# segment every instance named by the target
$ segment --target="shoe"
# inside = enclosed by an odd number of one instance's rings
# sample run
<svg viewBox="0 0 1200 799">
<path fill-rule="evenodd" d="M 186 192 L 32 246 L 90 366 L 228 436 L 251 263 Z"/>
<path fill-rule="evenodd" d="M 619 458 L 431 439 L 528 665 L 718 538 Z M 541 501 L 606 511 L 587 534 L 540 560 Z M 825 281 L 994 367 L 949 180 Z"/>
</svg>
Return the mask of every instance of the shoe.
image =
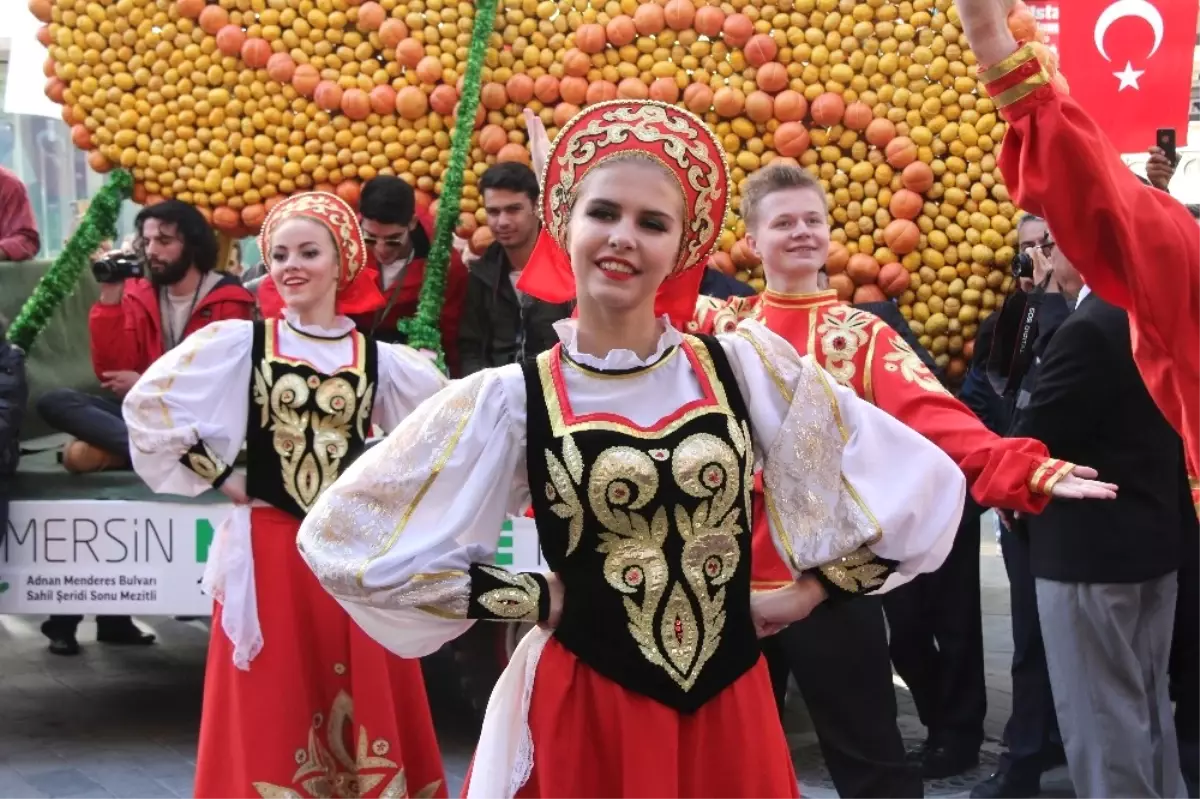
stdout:
<svg viewBox="0 0 1200 799">
<path fill-rule="evenodd" d="M 1040 777 L 1036 779 L 1031 779 L 1013 775 L 1011 771 L 1005 770 L 993 774 L 973 787 L 970 794 L 971 799 L 1027 799 L 1038 796 L 1040 792 Z"/>
<path fill-rule="evenodd" d="M 906 750 L 905 755 L 905 759 L 908 764 L 919 767 L 923 764 L 926 754 L 930 751 L 931 747 L 929 740 L 926 740 L 921 743 Z"/>
<path fill-rule="evenodd" d="M 927 747 L 921 763 L 922 775 L 924 779 L 943 779 L 960 775 L 977 767 L 979 763 L 979 746 L 948 745 L 940 744 Z"/>
<path fill-rule="evenodd" d="M 65 447 L 62 460 L 63 466 L 68 472 L 76 474 L 91 473 L 124 468 L 128 465 L 123 458 L 82 441 L 76 440 L 71 442 Z"/>
<path fill-rule="evenodd" d="M 73 634 L 66 634 L 53 629 L 48 621 L 42 624 L 41 631 L 50 641 L 48 648 L 52 654 L 63 656 L 71 656 L 78 655 L 81 650 L 79 643 Z"/>
<path fill-rule="evenodd" d="M 98 628 L 97 638 L 99 642 L 116 645 L 133 646 L 145 646 L 153 644 L 156 640 L 156 636 L 142 631 L 131 621 L 127 624 L 122 624 L 110 626 L 106 625 Z"/>
</svg>

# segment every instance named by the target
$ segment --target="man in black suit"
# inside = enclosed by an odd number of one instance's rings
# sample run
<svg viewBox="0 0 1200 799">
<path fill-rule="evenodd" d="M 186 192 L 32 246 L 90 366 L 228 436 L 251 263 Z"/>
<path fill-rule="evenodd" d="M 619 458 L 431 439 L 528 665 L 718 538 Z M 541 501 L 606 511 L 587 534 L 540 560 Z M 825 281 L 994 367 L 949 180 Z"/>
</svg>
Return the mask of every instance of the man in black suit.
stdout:
<svg viewBox="0 0 1200 799">
<path fill-rule="evenodd" d="M 1192 525 L 1182 442 L 1152 401 L 1132 358 L 1128 314 L 1089 293 L 1070 263 L 1055 248 L 1050 257 L 1055 278 L 1069 298 L 1080 284 L 1074 311 L 1056 332 L 1042 360 L 1038 377 L 1012 434 L 1040 439 L 1061 459 L 1095 466 L 1101 478 L 1120 485 L 1117 499 L 1110 502 L 1051 503 L 1042 514 L 1028 519 L 1029 553 L 1056 712 L 1075 792 L 1081 796 L 1183 796 L 1184 790 L 1168 691 L 1168 661 L 1175 614 L 1181 531 Z"/>
</svg>

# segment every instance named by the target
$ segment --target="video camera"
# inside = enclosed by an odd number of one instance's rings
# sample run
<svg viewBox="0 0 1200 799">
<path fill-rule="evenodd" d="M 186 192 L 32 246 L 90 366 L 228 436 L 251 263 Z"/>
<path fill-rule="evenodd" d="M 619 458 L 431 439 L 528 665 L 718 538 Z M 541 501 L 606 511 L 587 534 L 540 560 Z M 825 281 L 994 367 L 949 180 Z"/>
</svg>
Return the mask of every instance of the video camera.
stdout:
<svg viewBox="0 0 1200 799">
<path fill-rule="evenodd" d="M 96 281 L 102 284 L 111 284 L 120 283 L 127 279 L 142 277 L 144 273 L 144 268 L 141 258 L 136 254 L 124 251 L 115 251 L 92 263 L 92 271 Z"/>
</svg>

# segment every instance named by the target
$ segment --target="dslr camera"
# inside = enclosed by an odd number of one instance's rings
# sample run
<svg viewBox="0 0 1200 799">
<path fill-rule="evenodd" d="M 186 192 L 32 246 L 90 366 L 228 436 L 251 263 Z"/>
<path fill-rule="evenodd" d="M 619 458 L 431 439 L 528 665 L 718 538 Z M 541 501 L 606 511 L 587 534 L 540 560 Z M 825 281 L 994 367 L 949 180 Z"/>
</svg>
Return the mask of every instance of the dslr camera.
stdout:
<svg viewBox="0 0 1200 799">
<path fill-rule="evenodd" d="M 1026 251 L 1017 253 L 1013 261 L 1013 273 L 1016 278 L 1027 278 L 1032 279 L 1034 272 L 1034 265 L 1031 253 Z"/>
<path fill-rule="evenodd" d="M 144 268 L 141 258 L 137 254 L 124 251 L 115 251 L 92 263 L 92 272 L 97 282 L 103 284 L 110 284 L 121 283 L 130 278 L 138 278 L 144 276 Z"/>
</svg>

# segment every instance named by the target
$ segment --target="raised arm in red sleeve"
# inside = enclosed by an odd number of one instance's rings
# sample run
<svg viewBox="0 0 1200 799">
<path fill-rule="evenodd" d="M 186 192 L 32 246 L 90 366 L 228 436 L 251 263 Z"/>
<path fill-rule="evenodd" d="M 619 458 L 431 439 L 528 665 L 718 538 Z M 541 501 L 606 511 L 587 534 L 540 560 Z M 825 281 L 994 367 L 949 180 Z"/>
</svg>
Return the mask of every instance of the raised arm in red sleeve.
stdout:
<svg viewBox="0 0 1200 799">
<path fill-rule="evenodd" d="M 1128 169 L 1102 131 L 1074 100 L 1053 88 L 1030 48 L 1025 47 L 982 74 L 988 91 L 1009 123 L 998 163 L 1016 204 L 1046 219 L 1060 249 L 1100 297 L 1129 311 L 1135 361 L 1156 404 L 1184 439 L 1191 473 L 1196 475 L 1200 457 L 1200 227 L 1185 206 L 1162 191 L 1145 185 Z"/>
<path fill-rule="evenodd" d="M 884 322 L 876 324 L 872 349 L 875 356 L 870 364 L 870 380 L 866 381 L 864 398 L 923 435 L 955 460 L 966 476 L 972 495 L 981 506 L 1039 513 L 1051 499 L 1050 492 L 1056 482 L 1071 470 L 1072 464 L 1052 459 L 1042 442 L 1027 438 L 1003 438 L 989 431 L 965 405 L 948 393 L 905 341 Z"/>
</svg>

